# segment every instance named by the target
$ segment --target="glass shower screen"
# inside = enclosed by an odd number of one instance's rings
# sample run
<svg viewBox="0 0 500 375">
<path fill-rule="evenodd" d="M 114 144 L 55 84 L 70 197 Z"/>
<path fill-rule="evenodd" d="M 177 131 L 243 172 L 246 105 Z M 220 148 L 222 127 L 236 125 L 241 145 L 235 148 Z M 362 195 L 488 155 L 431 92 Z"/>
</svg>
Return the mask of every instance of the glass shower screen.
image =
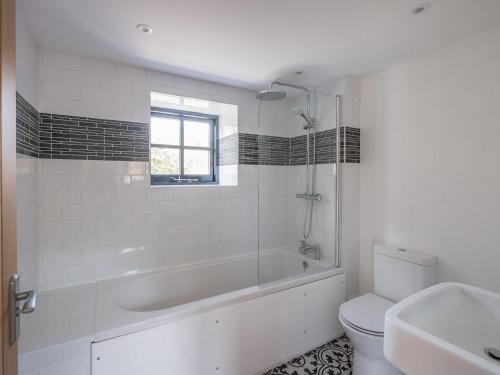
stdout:
<svg viewBox="0 0 500 375">
<path fill-rule="evenodd" d="M 307 274 L 321 271 L 335 266 L 336 228 L 336 163 L 336 101 L 335 97 L 300 90 L 288 89 L 285 95 L 260 95 L 258 119 L 258 229 L 258 273 L 259 285 L 297 277 Z"/>
</svg>

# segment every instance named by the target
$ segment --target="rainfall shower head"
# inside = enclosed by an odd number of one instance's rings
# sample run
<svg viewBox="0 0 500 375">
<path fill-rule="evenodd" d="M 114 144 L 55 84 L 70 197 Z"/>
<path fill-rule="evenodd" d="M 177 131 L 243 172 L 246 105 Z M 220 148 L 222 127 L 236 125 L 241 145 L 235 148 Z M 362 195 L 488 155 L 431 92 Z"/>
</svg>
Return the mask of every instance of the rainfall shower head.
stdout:
<svg viewBox="0 0 500 375">
<path fill-rule="evenodd" d="M 257 100 L 268 101 L 273 101 L 280 100 L 286 97 L 286 93 L 283 91 L 268 89 L 266 90 L 260 91 L 256 96 Z"/>
<path fill-rule="evenodd" d="M 315 119 L 310 117 L 305 114 L 303 110 L 299 107 L 293 106 L 291 110 L 294 113 L 298 115 L 303 118 L 306 122 L 306 125 L 304 125 L 304 129 L 306 129 L 311 128 L 315 126 Z"/>
</svg>

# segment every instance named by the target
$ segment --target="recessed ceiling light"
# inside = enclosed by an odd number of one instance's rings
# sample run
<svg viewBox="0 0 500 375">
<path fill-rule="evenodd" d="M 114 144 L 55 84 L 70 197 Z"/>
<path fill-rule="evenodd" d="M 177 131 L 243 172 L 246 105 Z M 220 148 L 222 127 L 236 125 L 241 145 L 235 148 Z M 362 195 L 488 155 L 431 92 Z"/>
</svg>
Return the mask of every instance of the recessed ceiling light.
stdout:
<svg viewBox="0 0 500 375">
<path fill-rule="evenodd" d="M 430 4 L 428 3 L 423 3 L 415 6 L 411 11 L 412 14 L 415 15 L 419 15 L 425 12 L 430 8 Z"/>
<path fill-rule="evenodd" d="M 144 24 L 137 24 L 136 26 L 137 30 L 141 31 L 145 33 L 151 34 L 153 32 L 153 28 L 151 26 Z"/>
</svg>

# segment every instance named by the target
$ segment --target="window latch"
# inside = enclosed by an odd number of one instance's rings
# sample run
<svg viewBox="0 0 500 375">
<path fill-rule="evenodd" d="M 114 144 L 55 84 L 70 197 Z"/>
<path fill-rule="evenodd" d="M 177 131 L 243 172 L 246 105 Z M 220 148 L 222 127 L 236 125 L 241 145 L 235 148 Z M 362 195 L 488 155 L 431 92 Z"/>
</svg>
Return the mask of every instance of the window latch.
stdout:
<svg viewBox="0 0 500 375">
<path fill-rule="evenodd" d="M 171 180 L 176 182 L 179 183 L 186 182 L 190 183 L 197 182 L 200 180 L 197 178 L 182 178 L 179 176 L 177 177 L 170 177 Z"/>
</svg>

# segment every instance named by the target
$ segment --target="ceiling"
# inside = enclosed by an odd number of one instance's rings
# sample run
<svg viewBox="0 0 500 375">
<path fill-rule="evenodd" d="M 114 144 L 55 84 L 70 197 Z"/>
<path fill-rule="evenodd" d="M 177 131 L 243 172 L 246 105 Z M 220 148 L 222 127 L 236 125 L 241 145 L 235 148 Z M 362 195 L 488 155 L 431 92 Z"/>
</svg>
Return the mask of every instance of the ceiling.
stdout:
<svg viewBox="0 0 500 375">
<path fill-rule="evenodd" d="M 430 8 L 416 17 L 411 11 L 420 1 L 404 0 L 142 0 L 16 0 L 22 15 L 26 20 L 37 43 L 42 47 L 51 48 L 242 87 L 257 89 L 265 87 L 274 78 L 289 79 L 313 86 L 340 75 L 369 73 L 418 56 L 500 25 L 500 0 L 429 0 Z M 154 30 L 151 35 L 135 30 L 138 23 L 150 24 Z M 298 71 L 304 72 L 299 77 L 294 73 Z"/>
</svg>

